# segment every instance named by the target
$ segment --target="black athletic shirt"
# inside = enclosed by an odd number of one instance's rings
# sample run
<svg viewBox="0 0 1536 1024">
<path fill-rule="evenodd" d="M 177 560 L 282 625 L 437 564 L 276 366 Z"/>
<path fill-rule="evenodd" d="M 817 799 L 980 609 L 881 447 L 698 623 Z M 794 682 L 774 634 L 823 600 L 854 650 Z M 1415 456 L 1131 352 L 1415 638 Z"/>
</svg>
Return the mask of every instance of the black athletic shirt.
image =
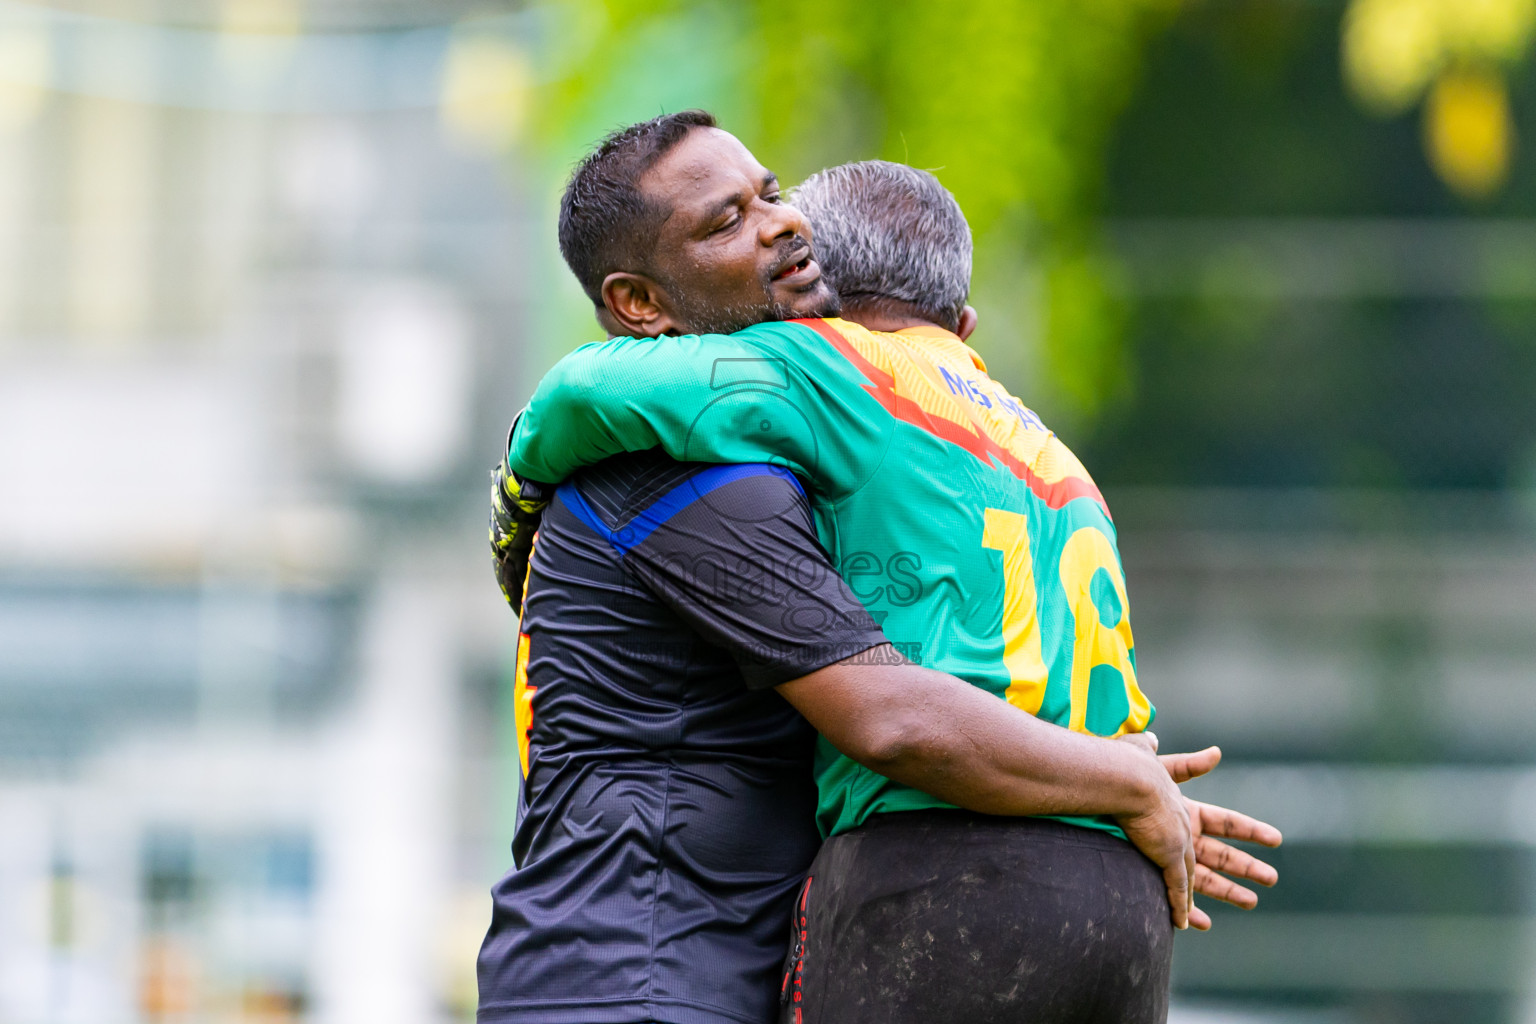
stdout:
<svg viewBox="0 0 1536 1024">
<path fill-rule="evenodd" d="M 885 642 L 886 638 L 832 567 L 818 542 L 805 495 L 792 475 L 771 465 L 685 465 L 653 452 L 612 458 L 563 485 L 545 513 L 532 560 L 520 640 L 518 728 L 525 773 L 513 850 L 517 867 L 493 889 L 493 920 L 479 958 L 480 1024 L 767 1023 L 776 1015 L 787 923 L 796 888 L 818 847 L 811 763 L 815 733 L 771 687 Z"/>
</svg>

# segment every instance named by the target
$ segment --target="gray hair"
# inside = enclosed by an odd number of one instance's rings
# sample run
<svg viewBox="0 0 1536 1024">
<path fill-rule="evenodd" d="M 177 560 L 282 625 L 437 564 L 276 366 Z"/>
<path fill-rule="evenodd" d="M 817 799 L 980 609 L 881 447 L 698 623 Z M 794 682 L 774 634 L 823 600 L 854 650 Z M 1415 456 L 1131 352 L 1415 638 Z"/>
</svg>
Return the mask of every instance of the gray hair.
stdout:
<svg viewBox="0 0 1536 1024">
<path fill-rule="evenodd" d="M 811 220 L 816 256 L 824 274 L 846 302 L 874 299 L 898 300 L 933 322 L 955 329 L 968 296 L 972 264 L 972 241 L 969 226 L 956 200 L 931 173 L 902 164 L 877 160 L 833 166 L 809 177 L 792 193 L 790 201 Z"/>
</svg>

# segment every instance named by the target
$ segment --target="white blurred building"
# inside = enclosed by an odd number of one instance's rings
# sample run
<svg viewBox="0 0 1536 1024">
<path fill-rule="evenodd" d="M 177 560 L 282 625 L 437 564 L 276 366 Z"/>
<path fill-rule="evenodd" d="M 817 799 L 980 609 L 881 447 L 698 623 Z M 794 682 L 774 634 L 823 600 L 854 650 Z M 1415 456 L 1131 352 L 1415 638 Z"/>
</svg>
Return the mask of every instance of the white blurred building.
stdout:
<svg viewBox="0 0 1536 1024">
<path fill-rule="evenodd" d="M 533 222 L 525 215 L 507 123 L 515 121 L 518 21 L 473 23 L 476 58 L 464 71 L 458 4 L 336 3 L 73 5 L 67 10 L 0 3 L 0 1021 L 12 1024 L 235 1020 L 417 1023 L 473 1013 L 473 956 L 489 916 L 488 885 L 507 866 L 515 779 L 500 776 L 495 706 L 511 619 L 487 570 L 483 472 L 547 353 L 523 337 Z"/>
</svg>

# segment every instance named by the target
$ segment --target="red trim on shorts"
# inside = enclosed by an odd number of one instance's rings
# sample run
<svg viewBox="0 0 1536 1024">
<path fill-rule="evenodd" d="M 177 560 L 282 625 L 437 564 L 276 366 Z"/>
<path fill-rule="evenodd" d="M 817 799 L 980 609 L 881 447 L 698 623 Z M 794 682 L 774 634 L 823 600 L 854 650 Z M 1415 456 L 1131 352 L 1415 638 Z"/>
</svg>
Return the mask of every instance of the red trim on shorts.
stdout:
<svg viewBox="0 0 1536 1024">
<path fill-rule="evenodd" d="M 813 880 L 813 876 L 808 876 L 802 888 L 794 924 L 796 938 L 794 946 L 795 959 L 792 971 L 786 973 L 785 983 L 786 987 L 793 980 L 794 1024 L 802 1024 L 803 976 L 808 928 L 806 914 L 809 890 Z"/>
</svg>

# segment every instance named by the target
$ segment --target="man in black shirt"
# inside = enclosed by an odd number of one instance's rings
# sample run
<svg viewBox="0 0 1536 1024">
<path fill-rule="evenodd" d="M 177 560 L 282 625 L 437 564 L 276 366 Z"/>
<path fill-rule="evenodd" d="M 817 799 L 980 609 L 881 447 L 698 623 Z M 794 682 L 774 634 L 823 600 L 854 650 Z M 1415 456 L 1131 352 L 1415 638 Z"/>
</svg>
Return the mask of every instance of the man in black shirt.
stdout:
<svg viewBox="0 0 1536 1024">
<path fill-rule="evenodd" d="M 667 1021 L 673 1024 L 761 1023 L 773 1016 L 792 894 L 818 847 L 811 763 L 815 732 L 772 688 L 885 643 L 885 637 L 822 554 L 800 484 L 782 469 L 764 465 L 702 466 L 646 453 L 612 459 L 561 487 L 545 513 L 527 585 L 515 697 L 521 708 L 537 694 L 538 709 L 518 738 L 526 772 L 514 849 L 518 865 L 495 889 L 495 920 L 481 956 L 481 1022 Z"/>
</svg>

